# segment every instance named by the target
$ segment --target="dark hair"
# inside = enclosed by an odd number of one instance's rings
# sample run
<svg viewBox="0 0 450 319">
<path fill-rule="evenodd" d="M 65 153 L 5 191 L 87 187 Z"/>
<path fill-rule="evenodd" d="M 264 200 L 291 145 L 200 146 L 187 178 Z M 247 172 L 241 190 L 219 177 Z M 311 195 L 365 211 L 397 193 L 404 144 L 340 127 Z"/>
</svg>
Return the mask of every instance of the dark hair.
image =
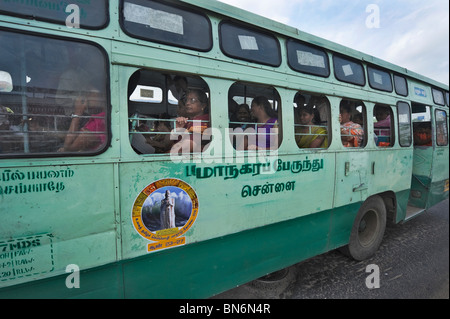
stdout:
<svg viewBox="0 0 450 319">
<path fill-rule="evenodd" d="M 252 104 L 254 103 L 255 104 L 263 107 L 268 116 L 272 118 L 278 118 L 278 113 L 274 110 L 273 110 L 271 105 L 267 98 L 263 96 L 258 96 L 253 99 Z"/>
<path fill-rule="evenodd" d="M 318 109 L 311 105 L 312 104 L 306 104 L 308 105 L 299 106 L 297 110 L 298 110 L 299 113 L 303 111 L 309 114 L 313 114 L 314 116 L 313 123 L 317 125 L 320 125 L 321 123 L 320 113 L 319 113 Z"/>
<path fill-rule="evenodd" d="M 198 98 L 200 102 L 201 103 L 206 105 L 207 107 L 208 105 L 208 98 L 206 94 L 203 90 L 197 89 L 189 89 L 186 93 L 185 97 L 191 93 L 194 93 Z"/>
</svg>

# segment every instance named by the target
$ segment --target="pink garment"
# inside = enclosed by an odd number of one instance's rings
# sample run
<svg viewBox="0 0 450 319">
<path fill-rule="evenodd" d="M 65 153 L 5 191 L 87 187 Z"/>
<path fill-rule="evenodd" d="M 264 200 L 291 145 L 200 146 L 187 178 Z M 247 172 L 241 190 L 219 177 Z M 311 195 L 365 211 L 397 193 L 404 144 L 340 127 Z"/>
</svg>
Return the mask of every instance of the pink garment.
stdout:
<svg viewBox="0 0 450 319">
<path fill-rule="evenodd" d="M 100 132 L 104 134 L 100 134 L 96 135 L 100 140 L 98 144 L 93 148 L 96 149 L 102 145 L 106 142 L 106 125 L 105 118 L 106 114 L 107 113 L 103 112 L 92 116 L 92 117 L 85 125 L 82 129 L 92 132 Z"/>
<path fill-rule="evenodd" d="M 383 120 L 379 121 L 376 123 L 374 123 L 375 133 L 376 135 L 381 136 L 390 136 L 390 126 L 391 122 L 390 119 L 390 115 Z"/>
</svg>

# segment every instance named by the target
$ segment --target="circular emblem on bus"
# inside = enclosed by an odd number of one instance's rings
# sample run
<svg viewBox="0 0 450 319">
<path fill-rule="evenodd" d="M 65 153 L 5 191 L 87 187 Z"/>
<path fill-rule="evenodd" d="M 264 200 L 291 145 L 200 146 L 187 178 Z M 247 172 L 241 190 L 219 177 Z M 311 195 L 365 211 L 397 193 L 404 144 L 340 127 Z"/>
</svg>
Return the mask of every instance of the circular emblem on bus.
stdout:
<svg viewBox="0 0 450 319">
<path fill-rule="evenodd" d="M 137 197 L 133 205 L 132 214 L 132 220 L 135 230 L 143 237 L 156 243 L 147 244 L 149 252 L 181 245 L 185 244 L 185 237 L 181 237 L 191 228 L 197 218 L 198 210 L 198 200 L 197 195 L 192 187 L 183 181 L 178 179 L 162 179 L 151 184 L 144 188 Z"/>
</svg>

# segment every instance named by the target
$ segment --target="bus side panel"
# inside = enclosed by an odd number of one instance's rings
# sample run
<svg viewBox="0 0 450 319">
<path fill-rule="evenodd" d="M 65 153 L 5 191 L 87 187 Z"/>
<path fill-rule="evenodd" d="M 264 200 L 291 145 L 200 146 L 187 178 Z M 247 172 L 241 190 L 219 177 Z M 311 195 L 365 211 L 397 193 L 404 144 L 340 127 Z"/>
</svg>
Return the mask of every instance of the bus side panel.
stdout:
<svg viewBox="0 0 450 319">
<path fill-rule="evenodd" d="M 334 179 L 334 154 L 306 155 L 289 156 L 271 159 L 267 164 L 207 164 L 156 162 L 120 163 L 120 192 L 123 258 L 135 258 L 166 247 L 160 247 L 160 243 L 179 239 L 182 245 L 202 241 L 280 222 L 331 209 L 333 197 Z M 176 227 L 162 227 L 161 208 L 167 189 L 174 200 L 173 204 L 176 217 Z M 195 219 L 191 212 L 185 209 L 190 203 L 186 199 L 189 193 L 195 195 L 197 208 Z M 176 186 L 178 182 L 184 186 Z"/>
<path fill-rule="evenodd" d="M 126 297 L 152 297 L 156 298 L 203 297 L 233 287 L 233 282 L 244 283 L 312 256 L 329 250 L 329 232 L 335 167 L 334 154 L 306 154 L 274 158 L 265 164 L 236 163 L 232 164 L 218 163 L 206 164 L 163 162 L 120 163 L 120 192 L 122 235 L 122 255 L 124 259 L 124 280 L 126 288 Z M 180 201 L 182 197 L 186 198 L 178 188 L 182 188 L 187 194 L 194 194 L 199 203 L 195 219 L 179 224 L 186 202 Z M 162 227 L 162 215 L 166 190 L 170 193 L 176 213 L 176 228 Z M 214 282 L 213 288 L 204 282 Z M 145 291 L 142 295 L 134 295 L 138 291 Z M 187 232 L 182 230 L 189 225 Z M 178 287 L 180 282 L 187 283 Z"/>
<path fill-rule="evenodd" d="M 116 261 L 116 236 L 114 198 L 114 182 L 112 165 L 95 164 L 91 165 L 20 167 L 0 170 L 0 254 L 1 259 L 0 268 L 0 287 L 9 286 L 64 274 L 68 265 L 74 265 L 82 270 Z"/>
<path fill-rule="evenodd" d="M 156 253 L 123 263 L 125 298 L 206 298 L 243 284 L 274 271 L 278 270 L 319 254 L 327 250 L 327 237 L 330 218 L 330 210 L 284 222 L 266 226 L 219 238 Z"/>
<path fill-rule="evenodd" d="M 123 298 L 123 284 L 122 267 L 118 262 L 104 266 L 87 270 L 81 270 L 76 280 L 73 273 L 69 273 L 62 275 L 19 285 L 7 287 L 0 289 L 0 299 L 84 299 L 91 298 L 114 299 Z M 66 285 L 67 280 L 74 284 L 78 280 L 79 286 L 69 289 Z"/>
<path fill-rule="evenodd" d="M 410 205 L 421 208 L 427 208 L 427 204 L 430 186 L 432 181 L 431 178 L 433 158 L 433 147 L 414 147 L 414 157 L 411 187 Z"/>
<path fill-rule="evenodd" d="M 429 191 L 427 207 L 431 207 L 445 199 L 449 197 L 449 147 L 437 147 L 434 152 L 432 172 L 432 180 Z"/>
</svg>

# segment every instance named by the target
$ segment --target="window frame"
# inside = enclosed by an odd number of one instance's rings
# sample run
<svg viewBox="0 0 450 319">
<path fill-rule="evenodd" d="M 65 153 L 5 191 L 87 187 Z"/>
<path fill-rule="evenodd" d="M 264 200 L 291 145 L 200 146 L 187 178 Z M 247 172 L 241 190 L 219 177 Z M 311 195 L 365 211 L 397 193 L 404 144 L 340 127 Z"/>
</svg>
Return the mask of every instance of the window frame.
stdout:
<svg viewBox="0 0 450 319">
<path fill-rule="evenodd" d="M 393 81 L 396 94 L 401 96 L 406 97 L 410 94 L 409 93 L 408 81 L 406 77 L 398 74 L 394 74 L 393 77 Z M 405 83 L 406 94 L 401 93 L 398 88 L 396 79 L 402 79 L 406 82 Z"/>
<path fill-rule="evenodd" d="M 434 116 L 435 118 L 435 128 L 436 146 L 443 147 L 445 147 L 449 145 L 449 131 L 447 119 L 448 118 L 447 116 L 448 110 L 445 110 L 437 108 L 436 107 Z M 438 131 L 439 123 L 444 123 L 445 125 L 446 132 L 444 133 L 446 137 L 446 143 L 444 144 L 440 144 L 439 132 Z M 437 112 L 444 112 L 445 114 L 445 121 L 439 122 L 438 123 L 438 119 Z"/>
<path fill-rule="evenodd" d="M 106 138 L 102 148 L 94 151 L 88 151 L 78 152 L 74 151 L 60 152 L 55 151 L 53 152 L 31 153 L 6 153 L 4 154 L 0 153 L 0 159 L 5 158 L 34 158 L 38 159 L 45 158 L 58 158 L 70 156 L 73 157 L 95 157 L 105 152 L 111 145 L 112 138 L 111 115 L 111 109 L 112 111 L 110 85 L 111 81 L 110 72 L 110 60 L 106 50 L 98 43 L 82 39 L 50 35 L 33 32 L 18 30 L 13 30 L 4 28 L 0 28 L 0 32 L 7 32 L 19 35 L 30 36 L 43 39 L 54 40 L 70 43 L 79 43 L 95 47 L 99 52 L 103 58 L 105 69 L 104 79 L 105 81 L 105 91 L 103 92 L 105 96 L 105 130 Z M 22 96 L 22 92 L 20 91 L 15 92 L 14 85 L 12 92 L 7 92 Z M 93 119 L 96 115 L 91 115 Z M 30 113 L 25 116 L 31 115 Z"/>
<path fill-rule="evenodd" d="M 372 89 L 380 91 L 392 93 L 393 91 L 393 84 L 392 77 L 390 72 L 384 69 L 376 67 L 377 66 L 367 65 L 367 74 L 369 85 Z M 383 87 L 377 85 L 375 79 L 373 79 L 373 74 L 374 76 L 375 72 L 380 72 L 383 77 L 386 76 L 389 78 L 389 88 L 381 88 Z"/>
<path fill-rule="evenodd" d="M 177 158 L 188 155 L 202 154 L 209 151 L 207 147 L 200 152 L 194 152 L 186 153 L 181 155 L 173 153 L 168 150 L 158 152 L 157 147 L 151 146 L 153 151 L 149 151 L 147 143 L 142 140 L 145 135 L 154 136 L 168 133 L 165 132 L 149 130 L 144 132 L 137 129 L 141 124 L 155 124 L 155 122 L 168 122 L 171 130 L 171 135 L 176 126 L 176 118 L 187 116 L 178 114 L 180 110 L 179 105 L 172 103 L 170 99 L 171 93 L 171 87 L 166 79 L 162 80 L 161 77 L 174 77 L 178 76 L 185 77 L 187 81 L 196 79 L 197 83 L 187 89 L 198 89 L 204 91 L 208 99 L 208 112 L 203 114 L 209 114 L 209 121 L 201 120 L 201 123 L 208 122 L 209 125 L 207 129 L 212 129 L 211 104 L 211 90 L 207 81 L 202 77 L 198 75 L 186 73 L 173 73 L 169 71 L 165 72 L 154 68 L 146 68 L 142 67 L 137 70 L 128 78 L 127 87 L 128 92 L 127 97 L 128 126 L 127 131 L 129 146 L 134 154 L 141 157 L 151 158 L 160 157 L 169 157 L 173 156 Z M 139 86 L 152 87 L 162 92 L 162 99 L 157 101 L 135 101 L 130 98 Z M 209 141 L 210 143 L 214 137 L 211 130 L 201 135 L 210 136 L 209 140 L 205 139 L 200 140 L 203 142 Z M 174 131 L 174 136 L 181 135 L 192 134 L 180 128 L 180 132 Z M 158 112 L 152 107 L 160 108 L 165 106 L 167 108 Z M 158 118 L 164 114 L 169 115 L 170 118 Z M 135 142 L 133 137 L 137 135 L 142 135 Z M 135 81 L 135 76 L 140 80 L 144 79 L 146 81 Z M 178 142 L 174 142 L 170 147 L 172 148 Z M 176 97 L 172 95 L 176 100 Z M 146 112 L 141 111 L 146 110 Z M 192 122 L 192 120 L 187 121 Z"/>
<path fill-rule="evenodd" d="M 210 18 L 204 13 L 200 11 L 192 9 L 192 8 L 176 4 L 165 2 L 158 0 L 150 0 L 147 2 L 152 2 L 178 10 L 193 14 L 204 18 L 204 21 L 207 22 L 208 28 L 208 46 L 202 48 L 192 45 L 183 44 L 179 44 L 175 41 L 168 41 L 161 37 L 160 39 L 148 37 L 142 34 L 135 33 L 127 29 L 125 25 L 124 6 L 126 1 L 134 1 L 132 0 L 120 0 L 119 11 L 119 23 L 123 32 L 132 38 L 147 41 L 145 42 L 167 45 L 171 47 L 186 49 L 201 52 L 208 52 L 212 50 L 213 46 L 213 37 L 212 24 Z M 140 0 L 133 0 L 138 1 Z"/>
<path fill-rule="evenodd" d="M 398 121 L 397 125 L 398 129 L 398 137 L 399 145 L 402 147 L 410 147 L 413 143 L 412 121 L 412 113 L 411 106 L 408 102 L 404 101 L 398 101 L 397 104 L 397 113 Z M 404 115 L 408 115 L 409 137 L 409 141 L 406 145 L 402 143 L 404 136 L 402 133 L 402 130 L 401 125 L 405 126 L 405 123 L 401 121 Z M 408 109 L 408 113 L 400 113 L 401 111 L 401 105 L 405 105 Z"/>
<path fill-rule="evenodd" d="M 367 81 L 365 71 L 365 69 L 361 61 L 358 60 L 341 54 L 335 53 L 334 53 L 332 58 L 333 62 L 333 66 L 334 72 L 335 77 L 338 81 L 363 87 L 366 85 Z M 338 74 L 337 72 L 338 68 L 336 66 L 336 59 L 338 59 L 345 60 L 349 62 L 357 65 L 360 69 L 362 73 L 362 78 L 363 82 L 362 83 L 354 81 L 345 80 L 345 78 L 341 78 Z"/>
<path fill-rule="evenodd" d="M 301 91 L 298 91 L 295 95 L 293 103 L 294 119 L 294 141 L 299 150 L 312 150 L 316 151 L 325 150 L 329 149 L 333 141 L 332 142 L 331 111 L 331 103 L 328 97 L 324 94 L 319 94 Z M 297 124 L 298 116 L 296 113 L 298 108 L 301 107 L 296 104 L 298 99 L 299 95 L 303 96 L 308 95 L 309 99 L 307 104 L 309 104 L 313 98 L 325 98 L 327 102 L 325 108 L 326 108 L 327 118 L 325 122 L 323 118 L 321 118 L 321 123 L 326 122 L 326 125 L 320 124 L 322 125 L 312 125 L 326 128 L 327 132 L 326 137 L 328 142 L 326 147 L 311 148 L 307 147 L 300 147 L 297 142 L 296 137 L 303 135 L 311 135 L 313 134 L 305 134 L 297 133 L 296 130 L 297 127 L 306 126 L 301 124 Z M 315 108 L 320 115 L 319 107 Z M 311 133 L 311 127 L 309 132 Z"/>
<path fill-rule="evenodd" d="M 13 12 L 5 10 L 0 10 L 0 14 L 27 19 L 33 19 L 37 21 L 47 22 L 52 23 L 59 25 L 66 25 L 66 20 L 69 15 L 67 12 L 66 18 L 63 22 L 57 19 L 40 16 L 36 16 L 34 11 L 32 15 L 17 12 Z M 103 24 L 96 26 L 92 26 L 86 25 L 80 22 L 80 28 L 90 30 L 100 30 L 104 29 L 109 25 L 110 21 L 110 5 L 108 0 L 101 0 L 105 2 L 105 20 Z M 100 0 L 95 0 L 98 1 Z"/>
<path fill-rule="evenodd" d="M 443 91 L 439 89 L 433 87 L 431 88 L 432 92 L 433 100 L 436 105 L 445 106 L 445 99 Z M 437 99 L 437 95 L 442 98 L 442 101 L 440 101 Z"/>
<path fill-rule="evenodd" d="M 374 106 L 373 110 L 374 122 L 376 118 L 375 116 L 377 107 L 378 108 L 386 107 L 389 108 L 390 124 L 389 128 L 386 127 L 376 128 L 375 125 L 378 121 L 373 123 L 374 127 L 373 125 L 374 134 L 377 138 L 376 142 L 376 146 L 379 148 L 391 148 L 395 145 L 396 139 L 395 128 L 394 117 L 394 113 L 391 106 L 387 104 L 376 103 Z M 380 145 L 380 136 L 388 136 L 389 138 L 389 145 Z M 380 131 L 385 130 L 389 130 L 389 135 L 386 135 L 376 134 L 377 129 L 378 130 Z"/>
<path fill-rule="evenodd" d="M 248 87 L 261 88 L 264 90 L 271 90 L 276 93 L 269 97 L 265 96 L 269 102 L 275 103 L 273 110 L 277 112 L 277 122 L 278 130 L 276 134 L 278 138 L 277 143 L 277 149 L 264 149 L 264 151 L 272 152 L 279 150 L 283 141 L 283 132 L 282 113 L 283 111 L 282 98 L 276 86 L 259 83 L 236 81 L 228 88 L 228 101 L 233 100 L 237 110 L 240 105 L 234 98 L 236 96 L 231 96 L 233 87 L 241 85 L 244 89 L 243 104 L 248 104 L 250 110 L 251 112 L 252 103 L 255 98 L 262 95 L 259 92 L 254 95 L 252 93 L 251 101 L 249 101 L 250 97 L 246 95 L 248 91 Z M 242 135 L 247 136 L 252 135 L 256 135 L 256 143 L 258 143 L 258 136 L 265 133 L 258 132 L 257 127 L 261 123 L 255 122 L 250 123 L 255 126 L 254 132 L 246 132 L 247 129 L 251 129 L 252 127 L 247 128 L 241 133 L 235 134 L 234 130 L 239 127 L 232 128 L 232 124 L 239 124 L 236 122 L 231 121 L 234 113 L 229 112 L 228 122 L 229 136 L 232 147 L 236 152 L 250 152 L 253 150 L 242 149 L 238 149 L 237 145 L 234 144 L 234 140 L 238 141 L 236 135 Z M 232 104 L 229 104 L 229 111 Z M 275 97 L 278 99 L 270 99 Z M 273 132 L 268 134 L 274 134 Z"/>
<path fill-rule="evenodd" d="M 342 132 L 342 125 L 343 124 L 339 123 L 340 132 L 339 136 L 341 141 L 340 145 L 346 149 L 354 150 L 357 149 L 363 149 L 367 147 L 368 143 L 368 135 L 369 129 L 368 131 L 367 111 L 367 107 L 366 103 L 362 100 L 358 100 L 345 97 L 340 98 L 339 109 L 339 114 L 340 112 L 341 105 L 344 101 L 356 104 L 352 107 L 352 111 L 356 111 L 359 106 L 363 107 L 362 108 L 362 112 L 359 113 L 362 114 L 363 118 L 363 123 L 364 124 L 360 125 L 363 131 L 363 136 L 361 145 L 356 146 L 348 146 L 350 147 L 345 146 L 343 142 L 342 141 L 342 136 L 351 136 L 349 135 L 343 135 Z M 353 118 L 350 120 L 354 123 L 358 124 L 359 123 L 353 122 Z M 352 116 L 353 117 L 354 113 Z"/>
<path fill-rule="evenodd" d="M 308 43 L 298 40 L 292 38 L 288 38 L 286 42 L 287 58 L 289 67 L 293 70 L 300 73 L 317 76 L 325 78 L 329 78 L 331 74 L 330 64 L 328 52 L 324 49 L 320 47 L 312 45 Z M 292 46 L 297 45 L 303 46 L 318 52 L 323 53 L 325 64 L 325 69 L 326 71 L 323 75 L 317 72 L 309 71 L 304 69 L 302 70 L 294 65 L 291 60 L 292 60 L 294 55 L 290 52 L 294 52 Z M 306 68 L 310 67 L 311 68 L 315 68 L 312 66 L 305 66 Z M 296 60 L 298 61 L 298 57 Z M 300 65 L 299 63 L 296 64 Z M 308 52 L 311 53 L 313 52 Z"/>
<path fill-rule="evenodd" d="M 243 23 L 228 19 L 222 20 L 219 24 L 218 33 L 219 31 L 219 43 L 221 52 L 226 56 L 230 58 L 248 62 L 272 67 L 277 68 L 281 66 L 283 59 L 281 52 L 281 45 L 279 39 L 273 34 L 267 31 L 268 30 L 261 29 L 252 25 Z M 264 61 L 260 59 L 249 58 L 228 52 L 224 45 L 223 28 L 222 27 L 227 24 L 233 27 L 243 29 L 253 34 L 258 34 L 267 38 L 268 39 L 272 39 L 276 45 L 277 52 L 276 61 L 272 62 L 268 61 Z"/>
</svg>

